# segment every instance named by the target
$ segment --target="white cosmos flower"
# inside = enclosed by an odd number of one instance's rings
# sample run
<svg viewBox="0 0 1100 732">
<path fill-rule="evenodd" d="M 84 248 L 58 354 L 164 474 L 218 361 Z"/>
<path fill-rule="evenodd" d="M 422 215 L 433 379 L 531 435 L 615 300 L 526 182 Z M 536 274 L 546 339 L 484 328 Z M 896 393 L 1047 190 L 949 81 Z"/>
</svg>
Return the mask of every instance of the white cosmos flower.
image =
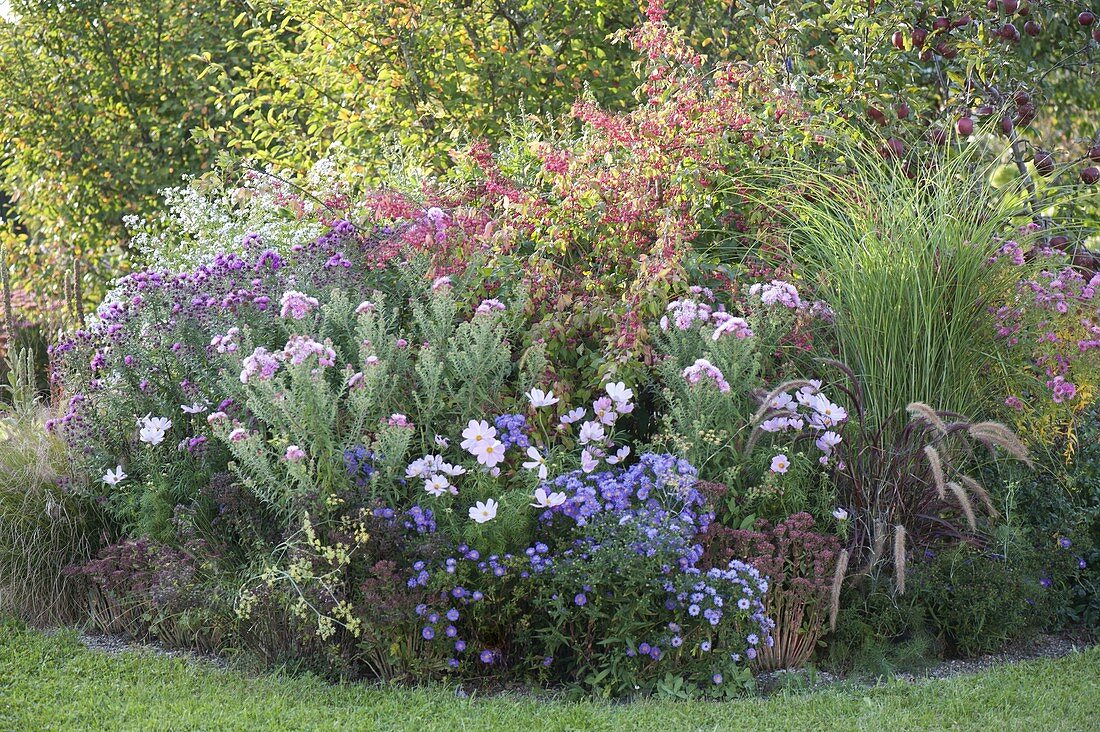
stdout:
<svg viewBox="0 0 1100 732">
<path fill-rule="evenodd" d="M 429 472 L 426 462 L 424 458 L 420 458 L 407 465 L 406 478 L 414 479 L 427 476 Z"/>
<path fill-rule="evenodd" d="M 616 382 L 605 385 L 605 391 L 612 400 L 618 404 L 629 402 L 633 399 L 634 393 L 632 389 L 627 388 L 624 382 Z"/>
<path fill-rule="evenodd" d="M 630 446 L 622 446 L 616 451 L 615 455 L 606 458 L 606 462 L 613 465 L 620 463 L 628 457 L 631 451 Z"/>
<path fill-rule="evenodd" d="M 530 506 L 541 508 L 551 508 L 562 505 L 566 500 L 566 495 L 562 492 L 552 492 L 548 494 L 544 488 L 540 487 L 534 493 L 535 502 L 531 503 Z"/>
<path fill-rule="evenodd" d="M 116 485 L 128 477 L 120 464 L 114 470 L 108 469 L 102 479 L 105 484 L 112 486 Z"/>
<path fill-rule="evenodd" d="M 165 439 L 165 433 L 163 430 L 157 429 L 151 426 L 143 426 L 139 432 L 139 437 L 141 441 L 154 446 L 158 445 Z"/>
<path fill-rule="evenodd" d="M 586 409 L 582 407 L 579 407 L 569 411 L 566 415 L 564 415 L 560 418 L 561 424 L 572 424 L 585 417 Z"/>
<path fill-rule="evenodd" d="M 165 417 L 152 417 L 151 414 L 148 414 L 138 422 L 143 427 L 147 427 L 162 432 L 166 432 L 172 428 L 172 421 Z"/>
<path fill-rule="evenodd" d="M 473 506 L 469 508 L 469 517 L 476 522 L 480 524 L 486 523 L 497 516 L 498 502 L 489 497 L 484 503 L 479 501 Z"/>
<path fill-rule="evenodd" d="M 447 478 L 441 475 L 437 475 L 430 478 L 425 481 L 425 490 L 433 496 L 437 497 L 441 496 L 449 490 L 451 486 Z"/>
<path fill-rule="evenodd" d="M 526 452 L 531 459 L 528 461 L 523 462 L 522 466 L 528 470 L 538 470 L 538 475 L 541 480 L 546 480 L 548 474 L 548 470 L 544 458 L 535 447 L 529 447 Z"/>
<path fill-rule="evenodd" d="M 591 473 L 598 467 L 599 461 L 591 452 L 588 448 L 582 450 L 581 459 L 581 467 L 583 472 L 587 473 Z"/>
<path fill-rule="evenodd" d="M 459 444 L 463 449 L 475 454 L 475 448 L 484 442 L 494 439 L 497 433 L 496 428 L 490 425 L 484 420 L 478 421 L 470 420 L 467 427 L 462 433 L 464 440 Z"/>
<path fill-rule="evenodd" d="M 478 463 L 490 468 L 493 468 L 503 461 L 505 456 L 505 448 L 504 444 L 492 437 L 479 443 L 470 451 L 477 459 Z"/>
<path fill-rule="evenodd" d="M 832 514 L 838 521 L 843 521 L 848 519 L 849 515 L 846 509 L 839 507 L 833 511 Z"/>
<path fill-rule="evenodd" d="M 441 462 L 438 467 L 439 472 L 448 476 L 454 477 L 462 475 L 468 471 L 463 467 L 450 464 L 451 463 Z"/>
<path fill-rule="evenodd" d="M 181 410 L 185 413 L 191 415 L 203 413 L 207 410 L 208 404 L 204 402 L 197 402 L 191 405 L 180 405 Z"/>
<path fill-rule="evenodd" d="M 547 407 L 559 402 L 559 398 L 554 396 L 552 390 L 544 392 L 540 389 L 532 388 L 526 395 L 532 406 L 536 408 Z"/>
<path fill-rule="evenodd" d="M 583 445 L 592 442 L 602 442 L 606 437 L 603 425 L 595 421 L 589 421 L 582 424 L 579 434 L 579 442 Z"/>
</svg>

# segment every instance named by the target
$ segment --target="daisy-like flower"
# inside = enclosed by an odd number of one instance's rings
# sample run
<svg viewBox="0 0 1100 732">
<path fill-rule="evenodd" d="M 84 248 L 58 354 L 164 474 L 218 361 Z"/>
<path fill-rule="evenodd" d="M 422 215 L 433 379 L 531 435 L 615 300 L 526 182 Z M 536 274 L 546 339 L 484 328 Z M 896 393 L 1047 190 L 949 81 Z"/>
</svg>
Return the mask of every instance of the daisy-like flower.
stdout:
<svg viewBox="0 0 1100 732">
<path fill-rule="evenodd" d="M 125 480 L 128 476 L 123 470 L 122 466 L 118 465 L 114 470 L 108 469 L 102 477 L 102 481 L 109 486 L 114 486 Z"/>
<path fill-rule="evenodd" d="M 523 462 L 522 467 L 528 470 L 538 470 L 538 475 L 540 480 L 546 480 L 548 473 L 548 469 L 545 462 L 545 458 L 541 454 L 536 447 L 529 447 L 526 452 L 530 460 Z"/>
<path fill-rule="evenodd" d="M 814 412 L 810 422 L 814 425 L 821 427 L 832 427 L 846 420 L 848 416 L 846 410 L 830 401 L 822 394 L 810 395 L 808 405 Z"/>
<path fill-rule="evenodd" d="M 598 467 L 599 461 L 588 448 L 582 450 L 581 459 L 581 470 L 586 473 L 591 473 Z"/>
<path fill-rule="evenodd" d="M 172 427 L 172 421 L 163 417 L 154 417 L 147 415 L 139 421 L 139 437 L 141 441 L 154 446 L 158 445 L 164 440 L 166 432 Z"/>
<path fill-rule="evenodd" d="M 435 279 L 432 283 L 431 287 L 432 291 L 437 291 L 441 289 L 452 285 L 452 279 L 448 276 L 442 276 Z"/>
<path fill-rule="evenodd" d="M 479 524 L 485 523 L 495 518 L 497 514 L 498 504 L 494 499 L 490 498 L 483 502 L 479 501 L 473 506 L 469 507 L 469 517 Z"/>
<path fill-rule="evenodd" d="M 249 435 L 248 430 L 242 427 L 237 427 L 230 432 L 228 438 L 233 442 L 239 442 L 248 439 Z"/>
<path fill-rule="evenodd" d="M 506 449 L 504 444 L 494 438 L 479 443 L 471 451 L 479 463 L 489 468 L 494 468 L 505 459 L 505 453 Z"/>
<path fill-rule="evenodd" d="M 564 425 L 570 425 L 584 418 L 586 414 L 586 409 L 582 407 L 579 407 L 571 410 L 560 418 L 560 422 Z"/>
<path fill-rule="evenodd" d="M 603 425 L 595 421 L 589 421 L 582 424 L 579 434 L 578 441 L 583 445 L 593 442 L 603 442 L 606 437 Z"/>
<path fill-rule="evenodd" d="M 305 453 L 303 449 L 296 445 L 288 445 L 285 454 L 285 460 L 289 462 L 298 462 L 305 458 Z"/>
<path fill-rule="evenodd" d="M 170 419 L 163 417 L 153 417 L 150 415 L 146 415 L 146 417 L 142 420 L 143 426 L 147 426 L 160 431 L 166 432 L 172 428 L 172 422 Z"/>
<path fill-rule="evenodd" d="M 783 392 L 774 397 L 770 405 L 772 409 L 779 410 L 793 411 L 796 409 L 796 405 L 792 397 L 789 393 Z"/>
<path fill-rule="evenodd" d="M 533 407 L 538 408 L 547 407 L 559 402 L 559 398 L 554 395 L 552 390 L 544 391 L 540 389 L 534 388 L 525 394 Z"/>
<path fill-rule="evenodd" d="M 470 420 L 467 427 L 462 433 L 463 440 L 459 445 L 465 450 L 472 453 L 481 444 L 490 440 L 494 440 L 497 434 L 496 428 L 490 425 L 484 420 L 478 421 Z"/>
<path fill-rule="evenodd" d="M 187 414 L 192 415 L 203 413 L 207 410 L 208 404 L 204 402 L 197 402 L 190 405 L 180 405 L 181 411 Z"/>
<path fill-rule="evenodd" d="M 630 446 L 623 446 L 617 449 L 616 454 L 606 457 L 606 463 L 614 465 L 620 463 L 628 457 L 631 451 Z"/>
<path fill-rule="evenodd" d="M 849 515 L 848 511 L 844 508 L 838 507 L 831 514 L 839 521 L 844 521 L 848 519 Z"/>
<path fill-rule="evenodd" d="M 841 442 L 841 436 L 833 431 L 826 431 L 815 441 L 815 445 L 825 454 L 830 454 L 833 448 Z"/>
<path fill-rule="evenodd" d="M 627 388 L 624 382 L 613 382 L 605 385 L 605 390 L 608 396 L 617 404 L 624 404 L 629 402 L 634 398 L 634 393 L 632 389 Z"/>
<path fill-rule="evenodd" d="M 438 472 L 447 476 L 454 477 L 466 474 L 466 470 L 463 466 L 458 466 L 445 462 L 441 462 L 438 466 Z"/>
<path fill-rule="evenodd" d="M 429 478 L 425 481 L 425 491 L 431 495 L 436 497 L 440 497 L 449 491 L 452 487 L 447 478 L 441 475 L 436 475 Z"/>
<path fill-rule="evenodd" d="M 529 505 L 539 508 L 551 508 L 562 505 L 566 500 L 566 495 L 562 492 L 555 492 L 547 493 L 544 488 L 540 487 L 534 493 L 535 501 Z"/>
<path fill-rule="evenodd" d="M 411 479 L 422 478 L 430 476 L 431 472 L 425 459 L 421 458 L 412 462 L 407 465 L 405 477 Z"/>
<path fill-rule="evenodd" d="M 366 313 L 375 312 L 376 306 L 372 302 L 368 301 L 363 301 L 358 305 L 354 311 L 356 315 L 361 315 Z"/>
<path fill-rule="evenodd" d="M 438 434 L 434 436 L 434 441 L 437 446 L 444 449 L 449 447 L 450 441 L 445 437 Z"/>
<path fill-rule="evenodd" d="M 601 397 L 594 402 L 592 406 L 597 420 L 602 423 L 609 426 L 614 425 L 618 417 L 618 413 L 612 401 L 609 397 Z"/>
<path fill-rule="evenodd" d="M 770 469 L 773 473 L 782 474 L 787 472 L 790 466 L 789 460 L 785 454 L 778 454 L 772 458 Z"/>
</svg>

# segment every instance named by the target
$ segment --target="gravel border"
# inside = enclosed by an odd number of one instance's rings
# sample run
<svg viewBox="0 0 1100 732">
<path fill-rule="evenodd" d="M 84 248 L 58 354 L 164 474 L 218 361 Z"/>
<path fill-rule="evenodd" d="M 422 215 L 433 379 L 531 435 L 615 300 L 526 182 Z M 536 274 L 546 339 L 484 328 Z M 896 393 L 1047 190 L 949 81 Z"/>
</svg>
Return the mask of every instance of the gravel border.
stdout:
<svg viewBox="0 0 1100 732">
<path fill-rule="evenodd" d="M 786 690 L 815 690 L 842 684 L 876 685 L 891 680 L 912 683 L 932 682 L 978 673 L 1009 664 L 1042 659 L 1057 659 L 1096 646 L 1096 639 L 1084 630 L 1071 630 L 1057 635 L 1041 635 L 1013 644 L 1003 652 L 988 654 L 972 658 L 941 660 L 918 672 L 899 672 L 887 677 L 878 679 L 833 673 L 814 669 L 785 670 L 763 673 L 756 677 L 759 695 L 765 696 Z M 127 636 L 90 634 L 80 629 L 74 629 L 77 633 L 79 641 L 91 651 L 114 655 L 129 653 L 142 653 L 212 665 L 223 670 L 229 668 L 229 661 L 223 657 L 188 650 L 170 649 L 153 642 L 143 642 Z M 47 635 L 54 635 L 66 629 L 44 630 Z"/>
</svg>

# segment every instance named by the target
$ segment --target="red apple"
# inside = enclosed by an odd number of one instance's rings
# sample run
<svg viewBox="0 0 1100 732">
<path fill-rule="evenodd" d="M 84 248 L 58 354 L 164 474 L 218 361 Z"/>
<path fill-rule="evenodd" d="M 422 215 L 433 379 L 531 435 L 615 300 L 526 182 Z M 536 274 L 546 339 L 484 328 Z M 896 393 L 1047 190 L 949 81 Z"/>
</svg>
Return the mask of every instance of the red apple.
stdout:
<svg viewBox="0 0 1100 732">
<path fill-rule="evenodd" d="M 1077 17 L 1079 24 L 1083 26 L 1089 26 L 1093 24 L 1095 20 L 1095 15 L 1089 11 L 1085 11 L 1080 13 Z"/>
<path fill-rule="evenodd" d="M 1033 161 L 1037 172 L 1043 177 L 1048 177 L 1053 174 L 1055 166 L 1054 158 L 1050 153 L 1039 148 L 1034 154 Z"/>
<path fill-rule="evenodd" d="M 899 30 L 894 32 L 891 38 L 892 42 L 895 47 L 900 50 L 904 50 L 905 46 L 905 36 L 903 32 Z"/>
<path fill-rule="evenodd" d="M 866 116 L 876 122 L 883 125 L 887 124 L 887 120 L 885 114 L 880 110 L 874 107 L 868 107 L 866 111 Z"/>
<path fill-rule="evenodd" d="M 1004 135 L 1008 136 L 1012 133 L 1014 125 L 1012 119 L 1006 116 L 1002 118 L 1001 123 L 1001 129 Z"/>
<path fill-rule="evenodd" d="M 968 136 L 972 134 L 974 129 L 974 121 L 969 117 L 962 117 L 957 120 L 955 127 L 958 133 L 963 136 Z"/>
<path fill-rule="evenodd" d="M 903 142 L 897 138 L 892 137 L 887 140 L 885 151 L 888 157 L 900 158 L 904 156 L 905 150 L 905 146 Z"/>
<path fill-rule="evenodd" d="M 910 113 L 910 107 L 906 103 L 902 102 L 896 106 L 896 113 L 899 120 L 903 120 L 907 119 Z"/>
<path fill-rule="evenodd" d="M 1093 166 L 1083 168 L 1080 173 L 1080 177 L 1082 182 L 1089 185 L 1095 184 L 1100 178 L 1100 168 Z"/>
<path fill-rule="evenodd" d="M 929 32 L 925 29 L 920 27 L 913 28 L 911 35 L 912 46 L 917 49 L 923 48 Z"/>
<path fill-rule="evenodd" d="M 1031 100 L 1030 94 L 1026 90 L 1018 89 L 1013 94 L 1013 100 L 1018 105 L 1028 104 Z"/>
<path fill-rule="evenodd" d="M 1006 15 L 1010 16 L 1016 13 L 1019 7 L 1019 3 L 1018 0 L 1002 0 L 1002 6 L 1004 11 Z"/>
<path fill-rule="evenodd" d="M 1033 19 L 1026 21 L 1023 27 L 1025 33 L 1032 37 L 1037 37 L 1041 32 L 1042 28 L 1040 23 Z"/>
<path fill-rule="evenodd" d="M 1087 155 L 1090 160 L 1096 162 L 1100 162 L 1100 144 L 1089 147 Z"/>
<path fill-rule="evenodd" d="M 933 30 L 940 31 L 949 30 L 951 23 L 949 19 L 941 16 L 936 18 L 932 24 Z"/>
</svg>

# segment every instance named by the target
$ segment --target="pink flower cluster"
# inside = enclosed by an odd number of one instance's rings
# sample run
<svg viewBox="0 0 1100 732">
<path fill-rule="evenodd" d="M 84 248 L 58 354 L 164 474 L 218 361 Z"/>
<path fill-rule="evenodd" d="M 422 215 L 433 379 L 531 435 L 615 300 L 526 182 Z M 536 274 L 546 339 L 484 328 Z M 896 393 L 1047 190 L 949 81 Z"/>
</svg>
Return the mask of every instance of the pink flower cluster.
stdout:
<svg viewBox="0 0 1100 732">
<path fill-rule="evenodd" d="M 281 296 L 280 303 L 280 316 L 284 318 L 291 318 L 295 320 L 302 320 L 308 313 L 319 305 L 319 301 L 315 298 L 307 295 L 299 291 L 291 290 L 286 292 Z"/>
<path fill-rule="evenodd" d="M 336 353 L 329 342 L 319 343 L 306 336 L 296 335 L 291 337 L 282 351 L 273 353 L 262 347 L 257 347 L 252 354 L 243 359 L 240 377 L 241 383 L 248 384 L 254 377 L 261 381 L 269 380 L 274 377 L 283 362 L 288 362 L 292 365 L 302 364 L 310 357 L 316 355 L 320 367 L 335 366 Z"/>
<path fill-rule="evenodd" d="M 684 369 L 681 376 L 686 379 L 689 384 L 695 385 L 705 378 L 714 382 L 720 392 L 725 393 L 730 391 L 730 386 L 721 371 L 708 360 L 700 358 L 696 360 L 694 364 Z"/>
<path fill-rule="evenodd" d="M 804 305 L 795 286 L 787 282 L 779 280 L 773 280 L 768 283 L 757 283 L 751 286 L 748 292 L 750 296 L 759 296 L 762 304 L 768 306 L 778 304 L 791 309 L 802 309 Z"/>
</svg>

